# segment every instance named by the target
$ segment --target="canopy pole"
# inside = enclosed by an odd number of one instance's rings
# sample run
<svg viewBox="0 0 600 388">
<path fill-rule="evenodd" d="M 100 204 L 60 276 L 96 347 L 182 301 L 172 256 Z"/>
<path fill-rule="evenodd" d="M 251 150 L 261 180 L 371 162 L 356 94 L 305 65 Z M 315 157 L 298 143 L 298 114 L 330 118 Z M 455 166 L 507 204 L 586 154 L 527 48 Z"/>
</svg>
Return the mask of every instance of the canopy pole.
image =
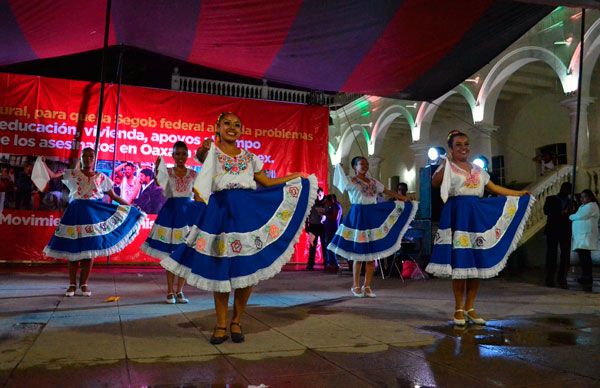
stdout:
<svg viewBox="0 0 600 388">
<path fill-rule="evenodd" d="M 97 156 L 99 149 L 100 133 L 102 122 L 105 82 L 104 77 L 108 44 L 110 24 L 111 4 L 111 0 L 107 0 L 106 16 L 105 21 L 104 41 L 102 53 L 101 67 L 100 82 L 100 91 L 98 112 L 97 121 L 97 126 L 95 136 L 95 143 L 94 148 Z M 97 164 L 98 159 L 96 156 L 95 161 L 94 169 Z"/>
<path fill-rule="evenodd" d="M 579 70 L 577 94 L 576 120 L 573 149 L 573 159 L 572 182 L 572 189 L 571 193 L 573 199 L 575 194 L 576 186 L 577 160 L 578 152 L 578 140 L 580 128 L 581 101 L 582 91 L 583 66 L 584 58 L 583 54 L 584 52 L 585 17 L 585 8 L 582 8 L 581 26 L 580 33 L 580 41 L 579 64 Z"/>
</svg>

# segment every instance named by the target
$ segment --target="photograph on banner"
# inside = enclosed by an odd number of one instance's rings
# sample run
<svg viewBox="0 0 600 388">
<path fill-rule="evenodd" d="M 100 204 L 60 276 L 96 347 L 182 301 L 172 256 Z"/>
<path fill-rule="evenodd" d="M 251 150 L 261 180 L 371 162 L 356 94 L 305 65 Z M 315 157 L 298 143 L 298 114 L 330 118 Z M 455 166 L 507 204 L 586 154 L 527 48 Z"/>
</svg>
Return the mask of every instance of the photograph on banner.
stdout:
<svg viewBox="0 0 600 388">
<path fill-rule="evenodd" d="M 42 193 L 31 185 L 31 169 L 36 156 L 44 156 L 49 169 L 56 174 L 72 166 L 71 162 L 79 157 L 83 148 L 90 147 L 96 149 L 96 170 L 109 176 L 114 183 L 113 190 L 128 202 L 150 214 L 137 239 L 121 253 L 110 257 L 112 262 L 144 262 L 150 259 L 138 250 L 152 226 L 153 220 L 166 199 L 155 181 L 155 162 L 159 155 L 168 167 L 173 167 L 172 149 L 174 142 L 183 141 L 190 151 L 186 166 L 199 172 L 201 166 L 192 158 L 205 139 L 215 139 L 216 118 L 223 112 L 235 112 L 242 121 L 242 135 L 236 146 L 254 154 L 263 162 L 268 177 L 279 177 L 295 172 L 315 173 L 321 187 L 327 187 L 328 158 L 327 153 L 329 112 L 327 107 L 248 99 L 146 88 L 123 85 L 120 92 L 116 85 L 106 84 L 102 117 L 98 117 L 99 83 L 0 73 L 0 84 L 4 85 L 0 98 L 0 165 L 6 166 L 0 177 L 0 195 L 3 199 L 4 217 L 0 218 L 0 234 L 9 236 L 9 242 L 18 249 L 0 253 L 0 260 L 18 260 L 42 250 L 67 204 L 69 195 L 60 178 L 52 178 Z M 295 261 L 303 261 L 302 239 L 296 250 Z M 36 226 L 36 238 L 29 238 L 30 226 Z"/>
</svg>

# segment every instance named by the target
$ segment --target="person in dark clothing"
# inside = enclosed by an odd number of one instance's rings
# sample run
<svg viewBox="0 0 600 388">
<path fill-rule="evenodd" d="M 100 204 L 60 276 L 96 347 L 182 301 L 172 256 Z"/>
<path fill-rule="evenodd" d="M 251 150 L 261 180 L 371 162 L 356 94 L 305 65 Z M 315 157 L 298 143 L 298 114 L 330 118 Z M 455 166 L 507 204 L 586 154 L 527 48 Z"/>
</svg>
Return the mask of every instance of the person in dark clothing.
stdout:
<svg viewBox="0 0 600 388">
<path fill-rule="evenodd" d="M 23 171 L 19 174 L 17 176 L 15 180 L 16 191 L 15 195 L 16 199 L 15 209 L 30 210 L 33 208 L 33 196 L 37 191 L 35 188 L 31 177 L 33 169 L 33 162 L 27 161 L 24 166 Z"/>
<path fill-rule="evenodd" d="M 324 213 L 324 193 L 323 189 L 319 187 L 317 191 L 317 198 L 310 212 L 305 224 L 305 228 L 311 240 L 307 265 L 307 270 L 311 271 L 314 269 L 316 250 L 319 239 L 321 243 L 322 253 L 323 258 L 325 261 L 326 253 L 326 246 L 324 242 L 324 228 L 322 222 L 322 217 Z"/>
<path fill-rule="evenodd" d="M 549 288 L 557 285 L 562 288 L 567 288 L 567 283 L 566 278 L 570 262 L 571 230 L 571 222 L 569 218 L 571 206 L 571 201 L 570 196 L 572 189 L 572 185 L 568 182 L 564 182 L 561 186 L 559 194 L 547 197 L 544 206 L 544 213 L 547 217 L 545 229 L 547 247 L 546 256 L 546 284 Z M 557 253 L 560 245 L 560 258 L 557 272 Z"/>
<path fill-rule="evenodd" d="M 144 169 L 140 171 L 140 179 L 141 187 L 139 196 L 134 200 L 133 204 L 139 207 L 140 209 L 149 214 L 157 214 L 166 200 L 162 192 L 162 189 L 158 186 L 154 180 L 154 172 L 150 169 Z"/>
<path fill-rule="evenodd" d="M 325 197 L 324 204 L 325 205 L 323 225 L 324 231 L 322 244 L 326 247 L 332 240 L 339 226 L 342 215 L 342 209 L 341 205 L 337 200 L 336 194 L 330 194 Z M 339 267 L 336 256 L 334 252 L 326 249 L 324 261 L 325 270 L 329 270 L 336 273 L 339 269 Z"/>
</svg>

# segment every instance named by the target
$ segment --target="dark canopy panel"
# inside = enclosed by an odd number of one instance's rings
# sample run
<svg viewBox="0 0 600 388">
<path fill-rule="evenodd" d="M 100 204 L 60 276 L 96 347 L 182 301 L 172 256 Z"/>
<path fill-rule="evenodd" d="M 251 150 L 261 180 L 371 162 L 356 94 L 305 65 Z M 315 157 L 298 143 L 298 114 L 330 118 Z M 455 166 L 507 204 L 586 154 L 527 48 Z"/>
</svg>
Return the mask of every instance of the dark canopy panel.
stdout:
<svg viewBox="0 0 600 388">
<path fill-rule="evenodd" d="M 309 89 L 358 93 L 428 101 L 440 96 L 486 64 L 552 10 L 551 1 L 541 1 L 537 4 L 504 0 L 372 0 L 291 0 L 281 1 L 259 0 L 112 0 L 109 45 L 126 45 L 220 71 Z M 0 66 L 102 49 L 107 1 L 53 0 L 0 0 Z"/>
</svg>

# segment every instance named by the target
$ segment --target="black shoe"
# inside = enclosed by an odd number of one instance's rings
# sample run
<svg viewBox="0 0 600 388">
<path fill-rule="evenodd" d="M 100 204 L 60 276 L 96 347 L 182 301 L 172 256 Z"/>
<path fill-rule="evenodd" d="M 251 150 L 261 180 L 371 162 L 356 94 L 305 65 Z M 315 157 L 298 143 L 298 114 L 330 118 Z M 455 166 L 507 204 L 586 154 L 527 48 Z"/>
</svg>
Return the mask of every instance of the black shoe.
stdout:
<svg viewBox="0 0 600 388">
<path fill-rule="evenodd" d="M 215 331 L 220 330 L 222 330 L 226 332 L 227 328 L 225 327 L 215 327 L 213 333 L 213 334 L 210 339 L 210 343 L 214 345 L 221 344 L 227 340 L 228 339 L 228 335 L 227 334 L 218 337 L 214 335 Z"/>
<path fill-rule="evenodd" d="M 240 324 L 235 322 L 231 322 L 230 325 L 230 330 L 231 338 L 234 343 L 239 343 L 244 342 L 245 338 L 244 334 L 243 334 L 241 325 Z M 234 326 L 234 325 L 239 327 L 240 329 L 240 333 L 238 333 L 231 331 L 231 327 Z"/>
</svg>

